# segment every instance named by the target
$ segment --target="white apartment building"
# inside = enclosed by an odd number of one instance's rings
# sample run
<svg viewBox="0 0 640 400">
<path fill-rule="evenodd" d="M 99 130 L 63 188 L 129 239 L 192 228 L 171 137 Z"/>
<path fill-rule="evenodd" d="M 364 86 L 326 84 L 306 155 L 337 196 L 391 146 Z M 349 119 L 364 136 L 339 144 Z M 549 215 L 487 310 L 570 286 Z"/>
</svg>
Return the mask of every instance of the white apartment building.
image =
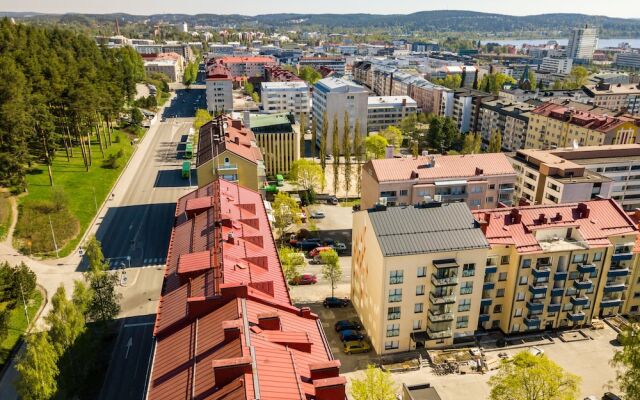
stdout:
<svg viewBox="0 0 640 400">
<path fill-rule="evenodd" d="M 207 110 L 212 113 L 223 112 L 228 112 L 233 110 L 233 81 L 228 69 L 224 65 L 216 64 L 207 71 L 206 86 Z"/>
<path fill-rule="evenodd" d="M 147 75 L 154 73 L 161 73 L 167 76 L 170 82 L 177 82 L 181 80 L 182 76 L 182 66 L 179 62 L 175 60 L 165 59 L 160 60 L 146 61 L 144 63 L 144 68 Z"/>
<path fill-rule="evenodd" d="M 389 126 L 398 125 L 402 119 L 411 114 L 417 114 L 417 102 L 408 96 L 377 96 L 368 98 L 368 107 L 367 132 L 374 132 L 383 130 Z"/>
<path fill-rule="evenodd" d="M 481 102 L 493 98 L 493 96 L 487 93 L 476 90 L 463 88 L 459 89 L 456 89 L 453 94 L 453 111 L 451 116 L 456 122 L 458 128 L 461 133 L 473 132 L 476 131 L 479 111 Z"/>
<path fill-rule="evenodd" d="M 310 112 L 310 101 L 309 88 L 306 82 L 302 81 L 292 81 L 288 82 L 261 82 L 261 95 L 263 110 L 267 113 L 290 113 L 297 115 Z"/>
<path fill-rule="evenodd" d="M 635 53 L 627 52 L 625 53 L 619 53 L 615 55 L 615 60 L 614 62 L 617 67 L 622 68 L 627 68 L 640 69 L 640 53 Z"/>
<path fill-rule="evenodd" d="M 542 63 L 539 68 L 540 71 L 559 74 L 569 74 L 572 68 L 573 60 L 569 58 L 560 58 L 544 57 Z"/>
<path fill-rule="evenodd" d="M 596 28 L 590 28 L 586 26 L 583 28 L 576 28 L 572 31 L 566 51 L 566 55 L 567 57 L 575 60 L 588 61 L 593 58 L 593 54 L 597 47 L 598 37 Z"/>
<path fill-rule="evenodd" d="M 339 136 L 341 142 L 343 137 L 344 127 L 344 119 L 345 111 L 348 115 L 351 135 L 352 138 L 357 120 L 360 124 L 361 134 L 367 133 L 367 116 L 369 92 L 365 88 L 345 79 L 329 77 L 318 81 L 315 85 L 313 93 L 312 113 L 314 118 L 317 122 L 316 124 L 318 143 L 320 142 L 322 134 L 322 129 L 325 113 L 328 119 L 328 128 L 326 142 L 327 155 L 332 153 L 332 136 L 334 119 L 337 119 Z"/>
</svg>

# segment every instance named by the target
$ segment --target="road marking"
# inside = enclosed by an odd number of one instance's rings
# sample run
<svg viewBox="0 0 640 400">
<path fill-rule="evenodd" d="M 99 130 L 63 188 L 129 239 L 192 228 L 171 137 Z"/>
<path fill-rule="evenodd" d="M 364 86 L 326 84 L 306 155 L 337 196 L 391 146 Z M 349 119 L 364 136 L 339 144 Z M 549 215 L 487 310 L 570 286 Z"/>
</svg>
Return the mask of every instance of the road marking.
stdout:
<svg viewBox="0 0 640 400">
<path fill-rule="evenodd" d="M 132 337 L 130 337 L 126 345 L 127 349 L 125 355 L 125 359 L 129 358 L 128 357 L 129 352 L 131 347 L 133 343 L 132 342 Z"/>
<path fill-rule="evenodd" d="M 125 323 L 124 328 L 135 327 L 143 326 L 154 325 L 155 323 L 155 321 L 151 322 L 149 322 L 133 323 L 126 324 Z"/>
</svg>

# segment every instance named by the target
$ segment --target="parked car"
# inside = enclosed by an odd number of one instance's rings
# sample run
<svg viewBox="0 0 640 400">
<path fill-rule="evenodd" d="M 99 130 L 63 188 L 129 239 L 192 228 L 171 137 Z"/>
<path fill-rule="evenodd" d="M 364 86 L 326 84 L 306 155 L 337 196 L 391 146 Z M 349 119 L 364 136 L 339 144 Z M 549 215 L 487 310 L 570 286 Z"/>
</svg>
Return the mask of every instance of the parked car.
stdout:
<svg viewBox="0 0 640 400">
<path fill-rule="evenodd" d="M 622 399 L 618 396 L 610 392 L 606 392 L 602 397 L 602 400 L 620 400 Z"/>
<path fill-rule="evenodd" d="M 340 203 L 339 202 L 336 196 L 332 195 L 324 194 L 316 194 L 315 198 L 316 202 L 334 205 L 338 205 Z"/>
<path fill-rule="evenodd" d="M 316 284 L 317 282 L 317 277 L 313 274 L 306 273 L 296 277 L 290 281 L 291 286 L 292 285 L 307 285 Z"/>
<path fill-rule="evenodd" d="M 333 250 L 333 248 L 329 246 L 320 246 L 310 250 L 308 254 L 310 258 L 313 258 L 317 256 L 321 253 L 326 251 Z"/>
<path fill-rule="evenodd" d="M 529 349 L 529 353 L 530 353 L 535 356 L 540 356 L 544 355 L 544 350 L 543 350 L 538 347 L 534 346 L 530 348 Z"/>
<path fill-rule="evenodd" d="M 313 219 L 322 219 L 326 217 L 326 216 L 323 212 L 319 211 L 313 211 L 315 212 L 311 212 L 310 218 Z"/>
<path fill-rule="evenodd" d="M 343 252 L 347 250 L 347 247 L 345 243 L 339 242 L 335 242 L 332 246 L 332 247 L 337 253 Z"/>
<path fill-rule="evenodd" d="M 358 320 L 340 320 L 340 321 L 335 322 L 334 327 L 337 333 L 338 332 L 344 330 L 358 330 L 362 329 L 362 327 Z"/>
<path fill-rule="evenodd" d="M 342 342 L 357 341 L 364 339 L 364 335 L 358 331 L 352 330 L 344 330 L 339 332 L 339 337 Z"/>
<path fill-rule="evenodd" d="M 320 242 L 318 241 L 306 239 L 302 241 L 298 241 L 296 244 L 297 247 L 304 251 L 308 251 L 320 246 Z"/>
<path fill-rule="evenodd" d="M 344 353 L 349 354 L 366 353 L 371 351 L 371 347 L 369 343 L 363 340 L 357 341 L 348 341 L 343 344 L 343 349 Z"/>
<path fill-rule="evenodd" d="M 323 306 L 326 308 L 333 308 L 346 307 L 350 304 L 348 299 L 343 299 L 335 297 L 327 297 L 323 302 Z"/>
<path fill-rule="evenodd" d="M 309 263 L 313 265 L 321 265 L 323 264 L 322 257 L 319 255 L 317 255 L 310 260 L 309 259 Z"/>
</svg>

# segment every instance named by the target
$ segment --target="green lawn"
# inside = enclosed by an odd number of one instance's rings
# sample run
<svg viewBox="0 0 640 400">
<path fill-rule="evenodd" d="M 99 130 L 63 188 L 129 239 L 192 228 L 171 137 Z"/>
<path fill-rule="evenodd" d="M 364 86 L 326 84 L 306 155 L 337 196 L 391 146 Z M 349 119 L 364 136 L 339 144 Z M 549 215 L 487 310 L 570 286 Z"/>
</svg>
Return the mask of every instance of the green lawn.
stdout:
<svg viewBox="0 0 640 400">
<path fill-rule="evenodd" d="M 32 253 L 47 257 L 55 256 L 49 219 L 51 215 L 60 257 L 70 254 L 77 244 L 86 230 L 101 204 L 110 193 L 114 184 L 132 153 L 133 149 L 130 143 L 131 135 L 116 130 L 112 146 L 105 150 L 105 158 L 122 150 L 123 155 L 119 160 L 116 168 L 105 168 L 98 144 L 92 146 L 93 166 L 86 172 L 79 147 L 73 150 L 74 157 L 68 162 L 64 150 L 57 151 L 53 164 L 53 177 L 55 189 L 61 189 L 68 201 L 66 209 L 50 210 L 53 198 L 46 165 L 37 165 L 27 176 L 27 186 L 28 194 L 20 199 L 20 206 L 18 222 L 15 233 L 16 247 L 27 253 Z M 115 143 L 115 135 L 120 137 L 119 143 Z"/>
<path fill-rule="evenodd" d="M 9 200 L 10 193 L 6 192 L 0 192 L 0 240 L 2 240 L 6 237 L 11 221 L 11 216 L 12 212 L 11 208 L 11 204 Z"/>
<path fill-rule="evenodd" d="M 10 312 L 8 335 L 6 339 L 0 343 L 0 365 L 4 365 L 4 364 L 12 349 L 17 343 L 19 339 L 25 332 L 28 327 L 24 312 L 24 307 L 21 298 Z M 29 321 L 32 322 L 43 301 L 42 294 L 36 288 L 31 297 L 27 302 L 27 309 L 29 317 Z M 0 306 L 5 307 L 6 303 Z"/>
</svg>

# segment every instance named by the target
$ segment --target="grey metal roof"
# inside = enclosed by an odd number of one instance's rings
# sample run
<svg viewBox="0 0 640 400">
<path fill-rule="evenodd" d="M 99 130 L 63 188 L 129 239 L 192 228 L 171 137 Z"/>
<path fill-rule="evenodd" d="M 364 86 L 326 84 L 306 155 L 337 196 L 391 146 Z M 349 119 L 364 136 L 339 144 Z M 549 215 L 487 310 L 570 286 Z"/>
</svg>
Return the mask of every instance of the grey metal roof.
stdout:
<svg viewBox="0 0 640 400">
<path fill-rule="evenodd" d="M 381 248 L 382 253 L 386 256 L 396 256 L 460 250 L 483 248 L 488 248 L 489 244 L 481 230 L 475 221 L 466 203 L 445 203 L 438 207 L 408 206 L 389 207 L 385 210 L 368 210 L 369 217 Z"/>
</svg>

